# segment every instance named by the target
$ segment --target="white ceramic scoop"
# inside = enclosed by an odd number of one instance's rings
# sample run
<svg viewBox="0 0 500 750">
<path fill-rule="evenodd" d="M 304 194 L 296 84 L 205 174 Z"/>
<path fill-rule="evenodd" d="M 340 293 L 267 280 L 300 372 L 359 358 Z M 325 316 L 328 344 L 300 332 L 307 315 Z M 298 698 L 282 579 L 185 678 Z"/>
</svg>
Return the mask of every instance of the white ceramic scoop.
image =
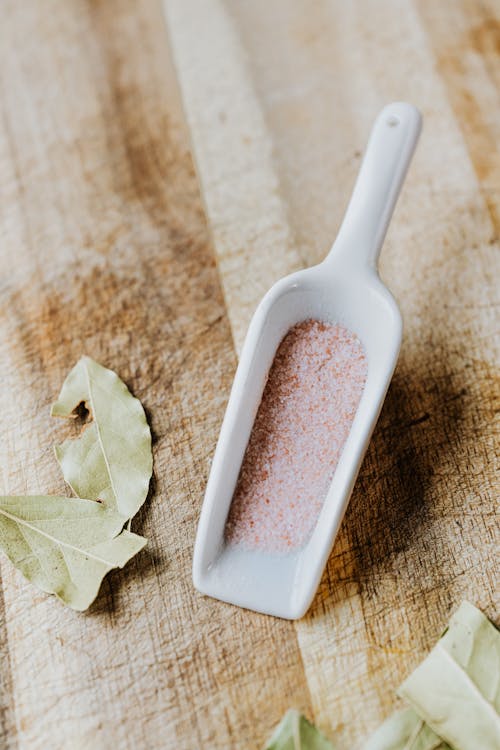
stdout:
<svg viewBox="0 0 500 750">
<path fill-rule="evenodd" d="M 274 285 L 260 303 L 249 326 L 214 457 L 200 518 L 194 552 L 193 577 L 195 587 L 204 594 L 253 610 L 289 619 L 297 619 L 305 614 L 313 598 L 332 547 L 397 361 L 402 333 L 401 315 L 393 298 L 378 276 L 377 262 L 381 246 L 420 131 L 421 118 L 417 109 L 407 103 L 393 103 L 384 108 L 375 121 L 361 168 L 347 212 L 335 243 L 325 260 L 317 266 L 287 276 Z M 243 458 L 269 371 L 279 344 L 292 325 L 310 318 L 341 324 L 357 335 L 364 347 L 368 363 L 367 378 L 360 402 L 316 525 L 307 543 L 298 551 L 276 554 L 225 544 L 224 529 Z"/>
</svg>

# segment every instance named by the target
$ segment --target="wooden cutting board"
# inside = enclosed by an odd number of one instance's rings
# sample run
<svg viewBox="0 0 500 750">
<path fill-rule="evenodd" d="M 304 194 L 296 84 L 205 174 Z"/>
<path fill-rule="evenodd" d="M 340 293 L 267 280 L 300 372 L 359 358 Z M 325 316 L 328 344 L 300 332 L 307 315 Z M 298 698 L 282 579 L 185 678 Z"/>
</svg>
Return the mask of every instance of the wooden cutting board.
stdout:
<svg viewBox="0 0 500 750">
<path fill-rule="evenodd" d="M 10 750 L 107 748 L 258 749 L 288 706 L 303 710 L 346 750 L 361 747 L 363 738 L 397 705 L 393 690 L 425 654 L 462 598 L 468 598 L 493 618 L 498 615 L 498 547 L 495 410 L 499 404 L 497 324 L 500 208 L 500 21 L 494 2 L 340 2 L 180 0 L 108 2 L 5 0 L 1 27 L 0 247 L 0 480 L 4 494 L 65 491 L 51 447 L 68 433 L 49 419 L 49 409 L 68 370 L 84 352 L 117 371 L 146 407 L 154 435 L 155 473 L 150 496 L 133 529 L 149 538 L 149 545 L 125 570 L 110 574 L 89 613 L 75 614 L 29 586 L 3 557 L 1 561 L 0 634 L 0 746 Z M 268 285 L 289 270 L 319 261 L 336 235 L 373 117 L 385 102 L 405 98 L 423 109 L 425 131 L 383 251 L 381 274 L 400 302 L 406 323 L 401 359 L 315 603 L 304 620 L 292 624 L 241 610 L 195 594 L 191 582 L 192 545 L 204 488 L 239 349 L 250 314 Z"/>
</svg>

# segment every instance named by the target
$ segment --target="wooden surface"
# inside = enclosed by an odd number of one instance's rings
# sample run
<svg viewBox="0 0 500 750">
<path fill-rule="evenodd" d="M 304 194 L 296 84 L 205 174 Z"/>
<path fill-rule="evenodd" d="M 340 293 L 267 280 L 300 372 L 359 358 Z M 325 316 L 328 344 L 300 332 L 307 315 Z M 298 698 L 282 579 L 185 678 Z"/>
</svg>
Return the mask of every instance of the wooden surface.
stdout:
<svg viewBox="0 0 500 750">
<path fill-rule="evenodd" d="M 494 3 L 413 1 L 355 2 L 172 0 L 119 1 L 5 0 L 0 31 L 0 188 L 0 367 L 0 482 L 3 493 L 63 492 L 64 487 L 51 449 L 64 430 L 47 415 L 66 373 L 83 352 L 117 371 L 146 406 L 154 435 L 155 475 L 151 495 L 133 529 L 151 539 L 147 548 L 125 570 L 109 575 L 92 610 L 79 616 L 29 586 L 4 558 L 1 562 L 0 635 L 0 746 L 13 750 L 46 748 L 257 749 L 289 705 L 303 710 L 337 741 L 339 750 L 355 749 L 396 704 L 393 690 L 433 643 L 453 609 L 465 596 L 494 618 L 498 616 L 498 546 L 495 412 L 498 408 L 498 292 L 500 204 L 500 16 Z M 312 611 L 296 624 L 257 615 L 196 595 L 191 584 L 191 553 L 202 495 L 236 361 L 247 320 L 264 289 L 285 271 L 320 260 L 338 229 L 373 116 L 384 103 L 399 98 L 414 102 L 425 115 L 424 133 L 382 254 L 381 274 L 398 299 L 406 322 L 401 359 Z"/>
</svg>

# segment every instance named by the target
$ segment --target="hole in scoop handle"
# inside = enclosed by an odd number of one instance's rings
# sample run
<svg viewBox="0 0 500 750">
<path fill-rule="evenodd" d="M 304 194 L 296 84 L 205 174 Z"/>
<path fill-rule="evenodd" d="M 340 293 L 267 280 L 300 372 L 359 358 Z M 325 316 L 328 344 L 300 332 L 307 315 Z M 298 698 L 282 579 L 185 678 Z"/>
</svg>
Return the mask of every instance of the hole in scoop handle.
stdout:
<svg viewBox="0 0 500 750">
<path fill-rule="evenodd" d="M 327 265 L 331 262 L 353 265 L 361 264 L 376 267 L 379 253 L 421 129 L 421 117 L 419 112 L 414 106 L 407 103 L 398 102 L 387 105 L 379 114 L 373 126 L 361 167 L 347 211 L 336 240 L 331 251 L 326 260 Z"/>
</svg>

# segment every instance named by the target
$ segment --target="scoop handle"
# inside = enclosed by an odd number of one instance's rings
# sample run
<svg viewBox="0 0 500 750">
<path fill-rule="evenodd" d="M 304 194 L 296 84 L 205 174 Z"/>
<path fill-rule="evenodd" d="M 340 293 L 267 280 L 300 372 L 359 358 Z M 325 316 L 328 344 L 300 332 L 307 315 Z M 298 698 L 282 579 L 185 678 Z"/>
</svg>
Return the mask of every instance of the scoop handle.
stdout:
<svg viewBox="0 0 500 750">
<path fill-rule="evenodd" d="M 348 265 L 363 265 L 376 268 L 381 247 L 411 159 L 421 130 L 421 114 L 412 104 L 396 102 L 386 106 L 380 113 L 374 123 L 363 160 L 347 210 L 336 240 L 329 254 L 325 260 L 325 264 L 342 262 Z"/>
</svg>

